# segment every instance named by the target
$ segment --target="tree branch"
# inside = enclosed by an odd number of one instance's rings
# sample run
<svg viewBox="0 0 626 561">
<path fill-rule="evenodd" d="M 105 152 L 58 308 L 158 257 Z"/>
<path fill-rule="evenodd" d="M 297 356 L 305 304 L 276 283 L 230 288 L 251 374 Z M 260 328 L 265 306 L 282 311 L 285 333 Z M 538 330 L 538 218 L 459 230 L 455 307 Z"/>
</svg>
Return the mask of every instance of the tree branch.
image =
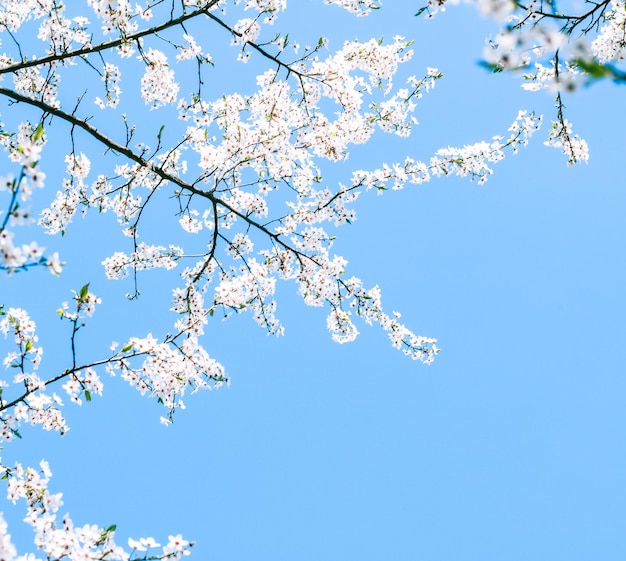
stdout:
<svg viewBox="0 0 626 561">
<path fill-rule="evenodd" d="M 203 14 L 209 16 L 209 10 L 218 3 L 219 0 L 211 0 L 204 8 L 185 14 L 156 26 L 125 36 L 93 46 L 84 47 L 63 53 L 53 54 L 37 59 L 22 62 L 5 67 L 0 69 L 0 74 L 13 73 L 30 67 L 43 65 L 64 60 L 70 58 L 83 57 L 93 53 L 104 51 L 126 44 L 136 41 L 146 36 L 154 35 Z"/>
</svg>

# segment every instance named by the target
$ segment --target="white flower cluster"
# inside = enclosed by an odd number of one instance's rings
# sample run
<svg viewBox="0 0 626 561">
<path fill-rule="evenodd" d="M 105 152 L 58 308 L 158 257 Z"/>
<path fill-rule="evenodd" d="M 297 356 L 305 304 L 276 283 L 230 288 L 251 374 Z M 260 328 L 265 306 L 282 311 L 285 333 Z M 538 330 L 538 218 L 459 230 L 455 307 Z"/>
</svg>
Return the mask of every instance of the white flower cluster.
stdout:
<svg viewBox="0 0 626 561">
<path fill-rule="evenodd" d="M 460 148 L 452 147 L 441 149 L 427 162 L 420 162 L 408 157 L 403 163 L 385 164 L 382 168 L 372 171 L 359 170 L 353 173 L 352 184 L 347 191 L 363 186 L 368 190 L 374 188 L 381 194 L 388 189 L 396 190 L 403 188 L 406 183 L 419 184 L 427 182 L 433 177 L 452 175 L 474 179 L 480 184 L 484 184 L 493 172 L 491 165 L 504 158 L 504 150 L 509 149 L 514 153 L 521 147 L 526 146 L 530 138 L 541 126 L 542 118 L 521 110 L 509 129 L 510 135 L 506 138 L 499 136 L 494 137 L 491 142 L 481 142 Z"/>
<path fill-rule="evenodd" d="M 200 389 L 216 389 L 229 382 L 221 364 L 210 357 L 200 344 L 196 334 L 191 333 L 180 342 L 173 340 L 161 344 L 150 334 L 143 338 L 133 337 L 123 349 L 134 352 L 129 357 L 110 362 L 106 368 L 109 373 L 114 376 L 117 372 L 143 395 L 147 394 L 155 398 L 169 410 L 168 418 L 162 417 L 162 423 L 171 422 L 173 414 L 177 408 L 185 409 L 183 398 L 187 390 L 191 388 L 193 394 Z M 135 356 L 145 356 L 140 368 L 133 366 Z"/>
<path fill-rule="evenodd" d="M 50 9 L 46 17 L 42 18 L 39 27 L 37 38 L 49 44 L 48 53 L 65 53 L 71 48 L 77 46 L 84 47 L 89 45 L 91 39 L 88 29 L 89 20 L 85 17 L 81 16 L 70 18 L 65 17 L 64 10 Z"/>
<path fill-rule="evenodd" d="M 516 6 L 512 0 L 466 0 L 469 2 L 474 2 L 477 6 L 481 14 L 485 17 L 490 17 L 499 21 L 506 21 L 514 11 Z M 456 5 L 461 3 L 461 0 L 428 0 L 427 5 L 422 9 L 428 11 L 428 17 L 433 18 L 439 11 L 444 12 L 448 4 Z"/>
<path fill-rule="evenodd" d="M 151 11 L 137 4 L 133 7 L 128 0 L 87 0 L 88 5 L 92 8 L 97 18 L 102 21 L 101 31 L 106 35 L 113 33 L 117 31 L 122 37 L 127 36 L 138 29 L 137 16 L 148 21 L 151 17 Z"/>
<path fill-rule="evenodd" d="M 568 165 L 573 165 L 578 162 L 582 162 L 587 163 L 589 158 L 589 152 L 587 143 L 577 135 L 572 133 L 572 127 L 568 120 L 564 119 L 565 120 L 553 122 L 550 131 L 549 137 L 545 144 L 552 147 L 560 149 L 568 158 Z"/>
<path fill-rule="evenodd" d="M 142 96 L 146 104 L 152 104 L 153 109 L 163 105 L 175 103 L 178 97 L 179 86 L 175 80 L 174 72 L 170 69 L 166 55 L 161 51 L 154 49 L 149 49 L 148 53 L 143 53 L 139 58 L 144 60 L 146 64 L 145 72 L 141 82 L 141 90 Z"/>
<path fill-rule="evenodd" d="M 198 343 L 197 334 L 203 330 L 196 327 L 196 333 L 180 342 L 173 339 L 166 344 L 159 343 L 150 336 L 143 339 L 133 338 L 130 343 L 107 359 L 82 367 L 74 366 L 55 380 L 65 380 L 62 387 L 74 403 L 81 405 L 84 399 L 90 401 L 93 395 L 102 395 L 103 385 L 96 371 L 96 366 L 106 365 L 107 370 L 113 374 L 119 372 L 143 393 L 148 389 L 170 410 L 163 422 L 170 423 L 175 408 L 184 406 L 182 397 L 188 388 L 218 387 L 227 381 L 220 364 L 209 358 Z M 149 551 L 153 560 L 177 559 L 189 555 L 191 544 L 179 535 L 171 536 L 160 554 L 153 550 L 161 546 L 152 538 L 129 539 L 130 552 L 117 545 L 114 540 L 114 525 L 106 529 L 91 525 L 76 528 L 67 514 L 57 523 L 57 513 L 62 504 L 61 493 L 51 494 L 48 490 L 50 471 L 46 462 L 42 461 L 40 471 L 17 464 L 14 469 L 2 468 L 8 481 L 8 498 L 15 503 L 19 498 L 27 502 L 26 522 L 34 528 L 36 548 L 48 559 L 115 559 L 129 561 L 133 551 Z M 36 325 L 25 310 L 14 308 L 0 308 L 0 331 L 6 338 L 11 336 L 16 350 L 8 352 L 3 361 L 4 365 L 17 370 L 11 385 L 4 381 L 0 385 L 0 441 L 8 441 L 20 436 L 19 427 L 24 422 L 63 433 L 69 429 L 61 412 L 64 403 L 56 393 L 48 394 L 46 390 L 48 383 L 37 375 L 43 351 L 36 333 Z M 72 340 L 86 318 L 91 316 L 100 300 L 85 286 L 74 294 L 75 310 L 71 311 L 68 303 L 64 303 L 57 311 L 60 317 L 74 325 Z M 0 514 L 0 558 L 9 561 L 36 561 L 32 554 L 18 556 L 8 534 L 6 524 Z M 141 368 L 130 367 L 134 357 L 145 357 Z"/>
<path fill-rule="evenodd" d="M 516 69 L 526 67 L 530 64 L 531 56 L 552 56 L 566 41 L 565 34 L 555 29 L 540 24 L 524 29 L 523 33 L 513 29 L 502 30 L 494 40 L 490 41 L 484 52 L 486 63 L 505 69 Z"/>
<path fill-rule="evenodd" d="M 104 266 L 107 278 L 112 279 L 118 279 L 122 278 L 128 274 L 129 270 L 143 270 L 159 268 L 163 268 L 169 270 L 174 268 L 178 259 L 182 256 L 183 252 L 182 248 L 172 245 L 167 249 L 162 246 L 151 245 L 141 242 L 130 256 L 122 252 L 116 252 L 102 262 Z"/>
<path fill-rule="evenodd" d="M 104 66 L 104 70 L 102 80 L 105 84 L 105 102 L 99 97 L 95 97 L 95 103 L 101 108 L 109 107 L 115 109 L 119 103 L 121 91 L 120 83 L 121 75 L 119 67 L 107 61 Z"/>
<path fill-rule="evenodd" d="M 98 560 L 129 561 L 134 552 L 150 550 L 150 559 L 161 560 L 178 560 L 188 555 L 193 544 L 183 539 L 181 535 L 170 535 L 168 541 L 160 553 L 153 550 L 161 546 L 152 538 L 128 539 L 129 551 L 115 542 L 116 525 L 105 528 L 94 525 L 75 526 L 69 515 L 65 514 L 60 520 L 57 518 L 59 510 L 63 505 L 62 493 L 51 493 L 48 488 L 52 474 L 47 462 L 41 460 L 39 470 L 31 467 L 24 468 L 20 463 L 11 468 L 4 467 L 4 478 L 8 479 L 8 499 L 15 503 L 19 500 L 24 500 L 26 504 L 26 513 L 25 522 L 32 527 L 35 535 L 35 545 L 45 559 Z M 39 561 L 33 554 L 19 555 L 11 540 L 6 523 L 0 513 L 0 558 L 4 561 Z"/>
<path fill-rule="evenodd" d="M 605 25 L 601 28 L 599 33 L 591 45 L 594 54 L 601 63 L 608 63 L 614 61 L 623 61 L 626 57 L 626 5 L 623 1 L 617 0 L 611 2 L 612 9 L 605 16 Z"/>
<path fill-rule="evenodd" d="M 377 9 L 381 7 L 377 3 L 370 0 L 324 0 L 326 4 L 337 5 L 359 16 L 365 16 L 369 14 L 372 9 Z"/>
<path fill-rule="evenodd" d="M 18 308 L 10 308 L 5 311 L 0 308 L 0 331 L 6 338 L 12 333 L 16 350 L 9 352 L 3 359 L 4 367 L 16 369 L 17 373 L 13 378 L 13 382 L 16 386 L 15 391 L 22 393 L 11 412 L 3 412 L 0 416 L 0 441 L 9 441 L 19 435 L 18 428 L 23 420 L 32 425 L 40 425 L 46 430 L 54 430 L 64 433 L 68 428 L 60 409 L 63 403 L 56 393 L 48 394 L 44 392 L 45 382 L 36 373 L 43 354 L 43 347 L 37 346 L 38 338 L 35 332 L 36 326 L 26 311 Z M 0 396 L 0 405 L 6 401 Z M 10 387 L 5 381 L 4 388 Z"/>
<path fill-rule="evenodd" d="M 0 10 L 0 25 L 4 28 L 9 30 L 15 32 L 26 22 L 35 19 L 40 19 L 46 17 L 54 5 L 54 0 L 25 0 L 18 2 L 4 2 Z"/>
<path fill-rule="evenodd" d="M 47 266 L 53 274 L 59 275 L 62 268 L 57 252 L 48 257 L 44 255 L 45 248 L 34 241 L 20 245 L 14 244 L 15 233 L 11 227 L 27 224 L 33 221 L 28 208 L 22 204 L 30 199 L 35 188 L 44 188 L 45 174 L 39 168 L 40 153 L 45 142 L 42 128 L 35 129 L 24 123 L 20 128 L 15 141 L 9 133 L 0 134 L 0 142 L 9 152 L 10 159 L 21 167 L 18 178 L 10 174 L 0 179 L 0 196 L 8 196 L 8 201 L 4 215 L 0 215 L 0 269 L 10 273 L 39 265 Z"/>
<path fill-rule="evenodd" d="M 569 136 L 571 126 L 564 117 L 565 107 L 561 95 L 577 90 L 580 86 L 602 79 L 612 79 L 621 83 L 626 82 L 626 71 L 618 65 L 626 59 L 626 5 L 623 0 L 605 0 L 585 3 L 584 8 L 571 4 L 572 13 L 564 12 L 561 4 L 531 0 L 527 2 L 514 2 L 510 0 L 471 0 L 483 14 L 505 24 L 494 38 L 488 40 L 483 55 L 483 65 L 496 72 L 504 70 L 523 71 L 523 88 L 530 91 L 548 90 L 556 93 L 556 122 L 545 144 L 563 149 L 568 158 L 568 165 L 588 161 L 587 143 L 578 136 Z M 450 4 L 458 4 L 462 0 L 429 0 L 419 13 L 426 11 L 430 18 Z"/>
</svg>

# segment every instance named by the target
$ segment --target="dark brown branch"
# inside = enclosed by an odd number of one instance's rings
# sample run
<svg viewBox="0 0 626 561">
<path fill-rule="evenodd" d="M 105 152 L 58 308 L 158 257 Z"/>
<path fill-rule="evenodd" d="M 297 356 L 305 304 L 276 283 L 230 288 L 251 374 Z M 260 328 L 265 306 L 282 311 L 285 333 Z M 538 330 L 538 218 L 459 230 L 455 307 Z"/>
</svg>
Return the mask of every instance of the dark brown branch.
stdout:
<svg viewBox="0 0 626 561">
<path fill-rule="evenodd" d="M 295 69 L 289 64 L 282 61 L 276 56 L 273 55 L 254 42 L 246 42 L 245 44 L 251 47 L 263 56 L 275 63 L 280 67 L 286 70 L 288 74 L 293 73 L 301 79 L 304 78 L 312 78 L 312 76 L 307 75 Z M 210 13 L 206 13 L 207 17 L 211 19 L 227 30 L 232 34 L 239 38 L 243 36 L 240 32 L 238 32 L 216 16 Z"/>
<path fill-rule="evenodd" d="M 285 249 L 294 253 L 300 259 L 304 256 L 319 265 L 312 257 L 303 254 L 282 240 L 278 234 L 268 229 L 262 224 L 254 220 L 248 215 L 240 211 L 216 196 L 213 192 L 200 189 L 186 182 L 179 177 L 168 172 L 159 166 L 139 155 L 126 146 L 120 144 L 105 135 L 87 121 L 67 113 L 40 100 L 30 98 L 12 90 L 0 86 L 0 94 L 12 99 L 38 108 L 50 115 L 55 116 L 77 128 L 81 129 L 100 142 L 109 149 L 126 157 L 130 160 L 151 171 L 164 180 L 173 183 L 183 190 L 205 198 L 221 206 L 243 220 L 249 225 L 265 234 Z"/>
<path fill-rule="evenodd" d="M 93 46 L 84 47 L 63 53 L 53 54 L 40 58 L 14 64 L 0 69 L 0 74 L 11 73 L 27 68 L 35 66 L 39 66 L 75 57 L 83 57 L 90 54 L 108 50 L 124 44 L 128 44 L 146 36 L 154 35 L 160 32 L 183 23 L 200 15 L 209 15 L 209 11 L 213 6 L 217 4 L 218 0 L 211 0 L 208 5 L 198 10 L 185 14 L 156 26 L 125 36 Z"/>
</svg>

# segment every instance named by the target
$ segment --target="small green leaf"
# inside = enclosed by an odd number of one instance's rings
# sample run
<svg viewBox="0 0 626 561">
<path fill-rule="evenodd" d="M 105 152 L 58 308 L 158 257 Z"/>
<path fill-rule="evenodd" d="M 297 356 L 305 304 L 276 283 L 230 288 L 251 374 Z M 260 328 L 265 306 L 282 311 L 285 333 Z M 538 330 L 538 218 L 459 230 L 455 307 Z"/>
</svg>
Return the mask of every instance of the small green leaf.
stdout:
<svg viewBox="0 0 626 561">
<path fill-rule="evenodd" d="M 86 401 L 89 402 L 91 401 L 91 394 L 89 390 L 85 390 L 84 393 Z"/>
<path fill-rule="evenodd" d="M 89 287 L 89 283 L 86 283 L 80 290 L 78 297 L 80 301 L 85 301 L 87 297 L 89 290 L 88 292 Z"/>
<path fill-rule="evenodd" d="M 40 124 L 39 124 L 31 137 L 33 142 L 37 142 L 38 141 L 42 138 L 44 133 L 44 129 L 42 125 Z"/>
<path fill-rule="evenodd" d="M 121 350 L 122 353 L 127 352 L 134 348 L 132 347 L 134 346 L 132 342 L 131 343 L 127 343 Z"/>
<path fill-rule="evenodd" d="M 494 73 L 499 73 L 503 71 L 503 67 L 497 64 L 491 63 L 489 63 L 485 61 L 481 61 L 477 64 L 482 67 Z"/>
<path fill-rule="evenodd" d="M 415 13 L 415 16 L 420 16 L 423 12 L 427 10 L 428 8 L 429 7 L 425 6 L 421 8 Z"/>
<path fill-rule="evenodd" d="M 111 525 L 107 528 L 107 529 L 103 531 L 98 542 L 95 542 L 99 545 L 101 545 L 104 543 L 107 538 L 108 534 L 113 532 L 116 530 L 117 526 L 115 524 Z"/>
</svg>

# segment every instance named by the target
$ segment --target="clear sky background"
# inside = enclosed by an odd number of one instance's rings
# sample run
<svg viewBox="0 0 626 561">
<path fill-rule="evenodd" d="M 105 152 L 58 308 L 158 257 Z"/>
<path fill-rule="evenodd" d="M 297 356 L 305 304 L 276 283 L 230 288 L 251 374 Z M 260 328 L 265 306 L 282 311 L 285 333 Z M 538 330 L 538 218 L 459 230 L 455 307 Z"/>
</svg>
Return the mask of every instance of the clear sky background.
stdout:
<svg viewBox="0 0 626 561">
<path fill-rule="evenodd" d="M 464 180 L 446 179 L 384 195 L 364 194 L 356 206 L 358 220 L 338 232 L 336 251 L 349 259 L 348 272 L 382 288 L 385 307 L 402 312 L 405 323 L 417 333 L 438 338 L 442 351 L 432 367 L 414 363 L 392 348 L 382 330 L 361 325 L 358 341 L 340 347 L 329 339 L 323 310 L 305 308 L 289 284 L 280 287 L 279 312 L 287 331 L 281 339 L 268 338 L 246 314 L 209 325 L 206 346 L 231 374 L 232 387 L 194 395 L 168 428 L 158 424 L 162 409 L 117 379 L 105 379 L 105 395 L 81 407 L 66 407 L 71 430 L 63 437 L 32 429 L 2 451 L 4 462 L 49 460 L 54 475 L 51 490 L 64 492 L 65 508 L 77 523 L 118 524 L 118 540 L 150 535 L 162 543 L 175 532 L 197 543 L 192 558 L 204 561 L 409 561 L 614 561 L 626 559 L 626 384 L 625 373 L 626 193 L 624 187 L 624 89 L 608 83 L 587 88 L 566 99 L 568 117 L 590 146 L 590 164 L 567 168 L 566 157 L 543 145 L 554 109 L 551 94 L 523 92 L 518 76 L 489 74 L 478 66 L 485 38 L 498 30 L 471 6 L 452 7 L 432 21 L 413 17 L 421 3 L 388 0 L 380 11 L 362 20 L 313 0 L 291 0 L 289 12 L 276 25 L 302 44 L 327 34 L 332 51 L 346 39 L 402 35 L 415 40 L 415 56 L 404 73 L 420 75 L 427 66 L 437 66 L 446 76 L 418 105 L 419 126 L 408 141 L 378 135 L 371 144 L 355 148 L 348 162 L 327 176 L 328 182 L 345 180 L 352 169 L 403 160 L 406 155 L 425 160 L 440 146 L 470 144 L 505 132 L 521 107 L 543 113 L 547 122 L 528 148 L 496 165 L 494 175 L 483 187 Z M 174 318 L 166 310 L 175 278 L 158 271 L 141 276 L 142 297 L 132 304 L 123 299 L 129 285 L 106 281 L 99 262 L 114 251 L 127 249 L 111 216 L 76 222 L 65 238 L 44 238 L 47 248 L 59 250 L 69 265 L 58 280 L 41 270 L 1 279 L 2 302 L 28 308 L 38 323 L 46 373 L 68 363 L 68 339 L 54 310 L 86 281 L 104 302 L 82 335 L 81 356 L 103 355 L 111 340 L 123 341 L 130 334 L 167 332 Z M 224 49 L 215 71 L 214 96 L 234 90 L 266 65 L 232 66 L 236 51 Z M 50 145 L 41 161 L 49 182 L 37 203 L 43 206 L 52 197 L 65 167 Z M 21 522 L 24 506 L 2 505 L 15 541 L 26 551 L 31 538 Z M 157 222 L 161 233 L 178 228 L 170 212 Z"/>
</svg>

